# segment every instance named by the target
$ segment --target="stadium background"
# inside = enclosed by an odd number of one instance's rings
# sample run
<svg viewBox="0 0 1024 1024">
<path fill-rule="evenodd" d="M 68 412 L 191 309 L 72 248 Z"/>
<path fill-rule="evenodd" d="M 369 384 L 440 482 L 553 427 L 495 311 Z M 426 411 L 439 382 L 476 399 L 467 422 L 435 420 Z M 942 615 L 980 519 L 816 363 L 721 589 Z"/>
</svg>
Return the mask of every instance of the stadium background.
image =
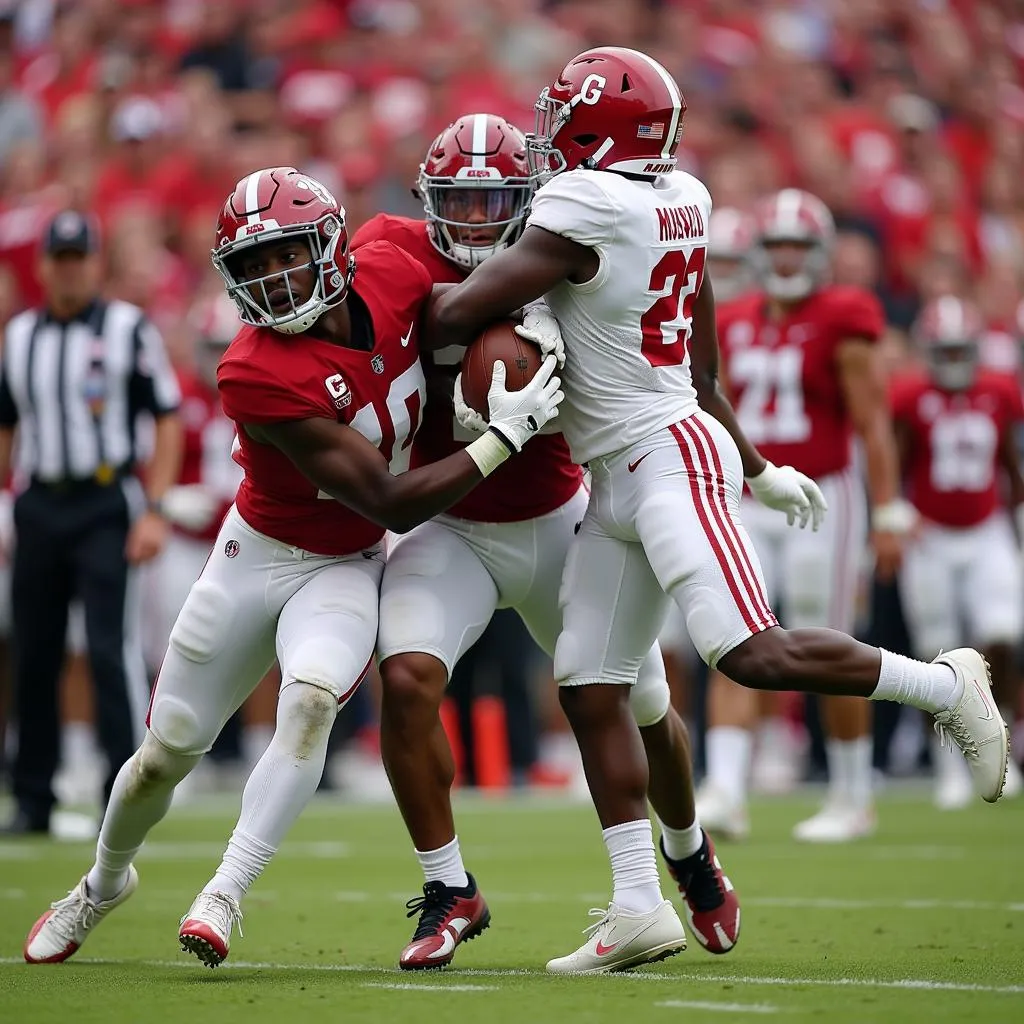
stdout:
<svg viewBox="0 0 1024 1024">
<path fill-rule="evenodd" d="M 575 51 L 607 41 L 644 48 L 673 71 L 689 103 L 679 163 L 707 181 L 718 206 L 747 207 L 773 189 L 796 184 L 824 198 L 837 219 L 836 278 L 876 290 L 890 322 L 883 349 L 892 367 L 911 357 L 904 332 L 925 299 L 948 289 L 975 298 L 988 320 L 982 355 L 990 364 L 1014 371 L 1021 362 L 1024 184 L 1018 171 L 1024 154 L 1024 8 L 1019 4 L 948 0 L 565 0 L 559 3 L 530 0 L 223 0 L 10 0 L 0 4 L 0 322 L 40 299 L 34 264 L 39 235 L 50 213 L 67 205 L 98 213 L 104 228 L 108 294 L 142 305 L 160 328 L 178 367 L 192 371 L 202 311 L 222 286 L 208 259 L 215 212 L 236 180 L 257 165 L 294 164 L 326 182 L 342 200 L 352 231 L 378 210 L 420 215 L 411 187 L 430 139 L 459 113 L 493 111 L 528 129 L 537 92 Z M 559 729 L 542 658 L 517 666 L 532 678 L 541 721 Z M 897 649 L 902 641 L 890 593 L 866 627 Z M 372 701 L 342 722 L 340 732 L 362 730 L 365 761 L 374 760 Z M 528 638 L 506 617 L 490 649 L 528 651 Z M 67 698 L 72 719 L 89 719 L 87 687 L 74 671 Z M 881 717 L 876 754 L 878 767 L 890 767 L 891 718 Z M 681 692 L 677 697 L 699 724 L 700 700 Z M 493 689 L 484 664 L 467 685 Z M 540 767 L 528 778 L 558 782 L 562 773 Z M 916 768 L 913 741 L 894 768 Z M 485 708 L 477 710 L 487 737 L 497 728 Z M 500 783 L 507 775 L 500 761 L 483 770 Z M 89 746 L 83 730 L 72 730 L 72 750 Z M 553 759 L 565 756 L 565 736 L 554 740 Z"/>
</svg>

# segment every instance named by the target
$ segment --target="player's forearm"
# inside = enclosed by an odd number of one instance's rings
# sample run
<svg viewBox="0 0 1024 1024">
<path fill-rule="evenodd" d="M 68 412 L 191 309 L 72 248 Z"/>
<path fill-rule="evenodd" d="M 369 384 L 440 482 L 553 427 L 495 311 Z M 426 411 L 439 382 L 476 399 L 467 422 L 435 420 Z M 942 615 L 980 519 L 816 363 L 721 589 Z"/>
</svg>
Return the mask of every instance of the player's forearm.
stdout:
<svg viewBox="0 0 1024 1024">
<path fill-rule="evenodd" d="M 176 482 L 180 474 L 183 452 L 183 428 L 180 418 L 176 413 L 160 417 L 156 422 L 153 454 L 145 469 L 146 494 L 150 501 L 159 501 Z"/>
<path fill-rule="evenodd" d="M 737 419 L 730 402 L 722 390 L 716 378 L 699 381 L 695 379 L 698 403 L 701 409 L 716 419 L 727 430 L 739 449 L 743 467 L 744 477 L 754 477 L 761 473 L 767 462 L 745 435 Z"/>
<path fill-rule="evenodd" d="M 14 439 L 14 428 L 6 427 L 0 427 L 0 489 L 5 485 L 11 470 Z"/>
<path fill-rule="evenodd" d="M 448 509 L 482 481 L 484 475 L 470 456 L 460 451 L 437 462 L 393 476 L 385 471 L 370 480 L 362 480 L 355 486 L 346 473 L 335 480 L 321 478 L 317 483 L 327 494 L 393 533 L 402 534 Z"/>
<path fill-rule="evenodd" d="M 865 466 L 869 498 L 873 508 L 884 506 L 896 500 L 900 495 L 899 478 L 899 461 L 897 448 L 890 422 L 887 416 L 873 417 L 867 428 L 860 431 L 865 461 Z"/>
</svg>

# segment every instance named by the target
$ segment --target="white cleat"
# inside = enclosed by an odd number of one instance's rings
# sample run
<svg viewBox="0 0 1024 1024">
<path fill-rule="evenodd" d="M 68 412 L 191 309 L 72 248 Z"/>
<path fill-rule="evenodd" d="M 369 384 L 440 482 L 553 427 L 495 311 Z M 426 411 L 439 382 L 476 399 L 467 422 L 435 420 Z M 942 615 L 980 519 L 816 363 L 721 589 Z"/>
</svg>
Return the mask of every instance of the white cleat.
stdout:
<svg viewBox="0 0 1024 1024">
<path fill-rule="evenodd" d="M 991 693 L 991 679 L 988 663 L 978 651 L 970 648 L 961 648 L 939 655 L 933 662 L 951 666 L 964 687 L 956 703 L 934 715 L 936 732 L 943 741 L 961 750 L 969 767 L 976 792 L 987 802 L 996 802 L 1002 793 L 1006 778 L 1009 755 L 1009 733 Z"/>
<path fill-rule="evenodd" d="M 242 913 L 237 900 L 226 894 L 217 892 L 209 893 L 202 892 L 197 896 L 188 913 L 182 919 L 179 931 L 179 939 L 182 950 L 193 954 L 205 965 L 212 968 L 216 967 L 228 957 L 232 930 L 236 924 L 242 937 Z"/>
<path fill-rule="evenodd" d="M 793 831 L 793 837 L 798 841 L 812 843 L 843 843 L 869 836 L 875 832 L 876 820 L 873 807 L 856 807 L 837 801 L 833 801 L 826 804 L 818 813 L 796 825 Z"/>
<path fill-rule="evenodd" d="M 744 803 L 733 800 L 720 788 L 712 783 L 705 782 L 699 789 L 696 795 L 696 814 L 703 827 L 716 839 L 739 841 L 747 838 L 750 828 L 747 810 Z"/>
<path fill-rule="evenodd" d="M 68 959 L 78 950 L 89 934 L 111 910 L 127 900 L 137 888 L 138 876 L 134 866 L 130 866 L 126 884 L 118 895 L 106 901 L 95 900 L 88 895 L 85 877 L 62 899 L 52 904 L 50 909 L 36 921 L 25 942 L 23 954 L 27 963 L 59 963 Z"/>
<path fill-rule="evenodd" d="M 606 909 L 590 909 L 590 916 L 600 916 L 601 920 L 584 931 L 590 936 L 584 945 L 569 955 L 549 960 L 546 970 L 555 974 L 592 974 L 619 971 L 665 959 L 686 949 L 686 940 L 684 928 L 671 902 L 665 900 L 650 912 L 639 914 L 620 909 L 613 903 Z"/>
</svg>

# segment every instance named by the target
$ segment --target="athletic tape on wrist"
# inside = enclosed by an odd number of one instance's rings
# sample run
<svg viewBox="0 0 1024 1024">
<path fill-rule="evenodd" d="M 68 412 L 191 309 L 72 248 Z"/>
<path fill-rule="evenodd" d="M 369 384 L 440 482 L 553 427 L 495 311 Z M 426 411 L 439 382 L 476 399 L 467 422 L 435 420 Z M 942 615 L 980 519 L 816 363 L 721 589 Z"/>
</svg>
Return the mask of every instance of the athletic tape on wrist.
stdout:
<svg viewBox="0 0 1024 1024">
<path fill-rule="evenodd" d="M 490 476 L 503 462 L 509 458 L 512 452 L 505 440 L 493 430 L 489 430 L 469 444 L 464 450 L 473 460 L 484 477 Z"/>
</svg>

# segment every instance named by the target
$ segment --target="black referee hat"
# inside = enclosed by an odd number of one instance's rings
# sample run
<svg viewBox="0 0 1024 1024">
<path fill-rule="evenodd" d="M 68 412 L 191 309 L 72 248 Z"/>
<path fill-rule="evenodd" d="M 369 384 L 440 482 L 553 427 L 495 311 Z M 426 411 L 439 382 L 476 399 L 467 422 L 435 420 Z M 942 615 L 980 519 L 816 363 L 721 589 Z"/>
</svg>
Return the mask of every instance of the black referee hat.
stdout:
<svg viewBox="0 0 1024 1024">
<path fill-rule="evenodd" d="M 94 218 L 74 210 L 65 210 L 56 214 L 47 227 L 44 238 L 44 251 L 49 255 L 68 253 L 90 254 L 99 250 L 99 230 Z"/>
</svg>

